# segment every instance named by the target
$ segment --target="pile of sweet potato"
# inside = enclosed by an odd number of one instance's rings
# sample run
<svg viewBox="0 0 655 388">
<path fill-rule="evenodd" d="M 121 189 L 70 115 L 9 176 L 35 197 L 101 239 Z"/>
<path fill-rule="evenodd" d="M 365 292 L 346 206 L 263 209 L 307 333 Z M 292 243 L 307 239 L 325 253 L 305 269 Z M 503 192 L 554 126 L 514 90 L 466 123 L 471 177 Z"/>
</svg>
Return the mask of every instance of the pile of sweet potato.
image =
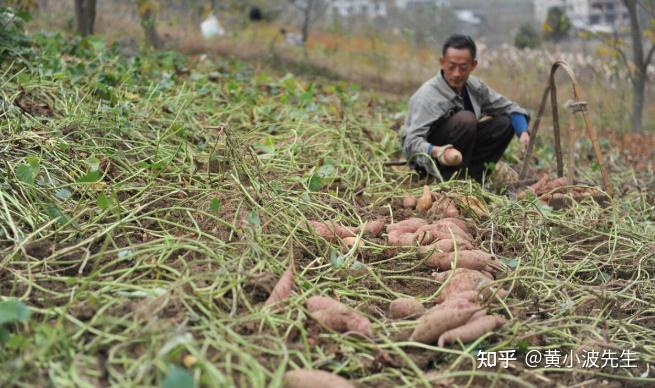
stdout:
<svg viewBox="0 0 655 388">
<path fill-rule="evenodd" d="M 448 282 L 436 300 L 439 303 L 426 310 L 422 304 L 411 298 L 400 298 L 393 301 L 390 305 L 390 317 L 394 319 L 409 319 L 418 317 L 417 324 L 409 340 L 430 344 L 437 344 L 441 347 L 458 341 L 465 342 L 474 340 L 487 333 L 492 332 L 506 323 L 506 319 L 498 315 L 489 315 L 486 308 L 481 305 L 495 293 L 502 296 L 506 295 L 505 290 L 494 290 L 491 286 L 491 279 L 478 271 L 458 267 L 455 271 L 433 274 L 436 280 Z"/>
<path fill-rule="evenodd" d="M 505 322 L 503 317 L 488 315 L 482 305 L 494 295 L 505 296 L 506 291 L 493 288 L 493 279 L 502 266 L 494 256 L 476 247 L 474 237 L 466 221 L 459 216 L 459 210 L 453 201 L 441 194 L 431 192 L 425 185 L 423 195 L 417 199 L 406 195 L 403 206 L 415 208 L 424 218 L 414 217 L 388 224 L 382 219 L 369 221 L 360 226 L 344 226 L 332 221 L 307 221 L 310 229 L 329 242 L 351 246 L 358 240 L 363 247 L 364 238 L 381 238 L 385 230 L 388 246 L 415 248 L 418 256 L 428 267 L 438 270 L 431 275 L 439 282 L 445 282 L 440 293 L 434 302 L 439 303 L 427 310 L 417 301 L 410 298 L 398 299 L 390 304 L 390 318 L 395 319 L 417 319 L 417 326 L 410 339 L 427 343 L 438 343 L 442 346 L 457 340 L 468 341 L 495 329 Z M 311 318 L 326 328 L 343 333 L 353 333 L 368 337 L 372 336 L 371 322 L 364 315 L 334 299 L 324 296 L 312 296 L 305 302 Z M 286 299 L 290 295 L 293 284 L 293 272 L 291 264 L 265 304 L 274 304 Z M 407 202 L 415 202 L 409 206 Z"/>
<path fill-rule="evenodd" d="M 565 197 L 569 196 L 575 200 L 577 200 L 594 196 L 596 192 L 594 189 L 588 187 L 576 186 L 566 177 L 561 177 L 553 179 L 547 174 L 543 174 L 537 182 L 527 187 L 526 190 L 522 191 L 517 194 L 517 199 L 525 199 L 530 194 L 535 195 L 541 202 L 550 203 L 551 201 L 560 202 L 565 201 Z"/>
<path fill-rule="evenodd" d="M 404 209 L 416 210 L 418 213 L 425 214 L 439 218 L 448 217 L 460 217 L 460 212 L 453 200 L 442 194 L 437 192 L 431 192 L 428 185 L 423 186 L 423 194 L 418 198 L 408 193 L 403 196 L 402 205 Z"/>
</svg>

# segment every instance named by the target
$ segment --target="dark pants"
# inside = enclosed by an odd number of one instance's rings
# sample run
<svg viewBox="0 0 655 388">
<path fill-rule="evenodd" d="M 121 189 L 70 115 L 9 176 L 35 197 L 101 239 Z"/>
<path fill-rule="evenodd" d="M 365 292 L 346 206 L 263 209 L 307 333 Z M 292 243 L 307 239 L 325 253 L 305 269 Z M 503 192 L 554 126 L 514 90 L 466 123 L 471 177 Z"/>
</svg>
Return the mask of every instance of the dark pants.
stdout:
<svg viewBox="0 0 655 388">
<path fill-rule="evenodd" d="M 458 171 L 467 172 L 470 177 L 481 183 L 486 168 L 485 163 L 494 164 L 500 159 L 511 140 L 514 133 L 509 116 L 501 115 L 479 123 L 472 111 L 460 111 L 452 116 L 437 121 L 431 126 L 427 139 L 431 144 L 440 146 L 448 144 L 452 144 L 454 148 L 460 151 L 463 157 L 462 163 L 455 167 L 443 166 L 437 163 L 438 168 L 444 179 L 449 179 Z"/>
</svg>

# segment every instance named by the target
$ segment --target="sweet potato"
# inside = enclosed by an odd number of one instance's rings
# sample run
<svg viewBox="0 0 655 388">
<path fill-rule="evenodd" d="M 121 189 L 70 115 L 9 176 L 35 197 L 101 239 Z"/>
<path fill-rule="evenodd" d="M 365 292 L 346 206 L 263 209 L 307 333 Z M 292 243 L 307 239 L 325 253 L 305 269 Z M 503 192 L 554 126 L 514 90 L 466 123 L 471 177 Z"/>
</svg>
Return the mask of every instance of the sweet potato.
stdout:
<svg viewBox="0 0 655 388">
<path fill-rule="evenodd" d="M 461 309 L 453 308 L 444 308 L 432 309 L 427 312 L 418 320 L 418 324 L 411 336 L 409 340 L 429 344 L 436 342 L 440 335 L 449 330 L 462 325 L 469 320 L 472 315 L 484 308 L 480 307 L 470 307 Z"/>
<path fill-rule="evenodd" d="M 403 319 L 417 317 L 425 313 L 425 309 L 423 305 L 419 302 L 413 298 L 398 298 L 390 303 L 390 315 L 392 319 Z"/>
<path fill-rule="evenodd" d="M 388 241 L 390 245 L 397 246 L 411 246 L 416 244 L 416 233 L 408 233 L 400 231 L 393 231 L 388 234 Z"/>
<path fill-rule="evenodd" d="M 433 224 L 433 231 L 442 231 L 449 234 L 451 233 L 457 237 L 459 237 L 468 241 L 473 241 L 473 236 L 469 233 L 460 228 L 458 225 L 450 221 L 440 220 Z"/>
<path fill-rule="evenodd" d="M 430 311 L 434 309 L 442 309 L 446 308 L 451 309 L 461 309 L 475 307 L 481 307 L 474 301 L 469 298 L 460 295 L 456 295 L 447 300 L 430 308 Z M 486 311 L 485 309 L 480 311 Z"/>
<path fill-rule="evenodd" d="M 355 237 L 346 237 L 341 240 L 344 245 L 348 248 L 350 248 L 354 246 L 357 242 L 357 238 Z M 361 248 L 365 246 L 365 244 L 364 240 L 360 239 L 359 242 L 358 248 Z"/>
<path fill-rule="evenodd" d="M 487 316 L 487 314 L 486 310 L 480 310 L 471 316 L 471 317 L 467 323 L 475 320 L 482 317 Z"/>
<path fill-rule="evenodd" d="M 413 209 L 415 208 L 417 204 L 417 200 L 414 196 L 410 194 L 406 194 L 403 198 L 403 202 L 402 205 L 404 209 Z"/>
<path fill-rule="evenodd" d="M 567 177 L 561 177 L 550 181 L 544 186 L 543 191 L 546 192 L 556 190 L 564 186 L 565 186 L 569 185 L 569 181 Z"/>
<path fill-rule="evenodd" d="M 431 216 L 438 218 L 449 217 L 459 217 L 460 213 L 456 205 L 453 200 L 449 198 L 444 196 L 438 200 L 433 203 L 433 205 L 428 214 Z"/>
<path fill-rule="evenodd" d="M 422 195 L 418 200 L 416 205 L 416 209 L 418 212 L 425 213 L 431 208 L 433 203 L 432 199 L 432 195 L 428 185 L 424 185 L 423 189 L 423 193 Z"/>
<path fill-rule="evenodd" d="M 467 250 L 471 250 L 474 248 L 470 242 L 462 240 L 459 241 L 450 239 L 440 239 L 442 240 L 433 241 L 430 245 L 422 246 L 418 247 L 417 255 L 420 259 L 424 259 L 435 253 L 444 253 L 453 252 L 456 246 L 458 251 Z M 440 237 L 439 233 L 436 237 Z"/>
<path fill-rule="evenodd" d="M 339 376 L 322 370 L 300 369 L 286 372 L 284 376 L 284 384 L 286 388 L 354 388 L 355 386 L 347 380 Z"/>
<path fill-rule="evenodd" d="M 549 178 L 548 174 L 543 174 L 537 182 L 527 187 L 528 188 L 526 189 L 534 194 L 542 193 L 545 186 L 548 182 Z"/>
<path fill-rule="evenodd" d="M 457 268 L 454 274 L 450 279 L 437 298 L 437 302 L 445 301 L 455 294 L 465 291 L 476 291 L 482 289 L 491 282 L 487 277 L 478 271 L 462 268 Z M 491 290 L 487 290 L 486 296 L 491 293 Z"/>
<path fill-rule="evenodd" d="M 347 331 L 348 329 L 347 325 L 350 318 L 350 314 L 348 310 L 344 310 L 340 308 L 334 307 L 323 309 L 311 313 L 312 318 L 324 326 L 334 331 L 342 333 Z"/>
<path fill-rule="evenodd" d="M 317 234 L 326 240 L 332 242 L 337 240 L 337 236 L 334 230 L 330 230 L 324 223 L 316 221 L 308 221 L 308 223 L 315 232 Z"/>
<path fill-rule="evenodd" d="M 370 320 L 356 311 L 329 297 L 315 296 L 309 298 L 306 302 L 307 307 L 314 319 L 323 325 L 333 330 L 340 332 L 352 331 L 369 337 L 372 333 Z"/>
<path fill-rule="evenodd" d="M 446 270 L 451 269 L 452 261 L 457 257 L 457 262 L 456 264 L 458 268 L 466 268 L 478 271 L 487 271 L 495 273 L 498 270 L 499 266 L 493 256 L 483 251 L 477 250 L 462 250 L 457 252 L 436 252 L 427 257 L 425 263 L 428 267 L 435 268 L 442 270 Z"/>
<path fill-rule="evenodd" d="M 460 218 L 454 217 L 446 217 L 437 221 L 436 223 L 444 222 L 448 222 L 454 224 L 459 227 L 459 228 L 465 232 L 470 233 L 470 232 L 469 228 L 466 222 Z"/>
<path fill-rule="evenodd" d="M 347 308 L 347 307 L 334 299 L 329 297 L 321 296 L 313 296 L 308 298 L 306 302 L 306 306 L 310 313 L 329 308 L 337 307 L 338 308 Z"/>
<path fill-rule="evenodd" d="M 385 220 L 373 220 L 375 221 L 371 221 L 367 222 L 364 228 L 364 233 L 372 237 L 378 237 L 381 233 L 384 228 L 385 224 Z"/>
<path fill-rule="evenodd" d="M 415 232 L 422 226 L 427 224 L 427 220 L 420 218 L 410 218 L 405 220 L 391 224 L 387 225 L 386 228 L 387 232 L 389 233 L 395 230 L 404 230 L 404 232 Z"/>
<path fill-rule="evenodd" d="M 291 294 L 293 286 L 293 265 L 291 262 L 288 267 L 282 275 L 279 280 L 276 284 L 267 300 L 265 301 L 264 305 L 269 305 L 274 304 L 287 299 Z"/>
<path fill-rule="evenodd" d="M 440 335 L 438 341 L 438 345 L 441 347 L 459 340 L 463 342 L 468 342 L 496 329 L 501 326 L 506 322 L 505 318 L 498 316 L 493 316 L 485 315 L 469 322 L 459 327 L 447 331 Z"/>
<path fill-rule="evenodd" d="M 337 236 L 342 239 L 349 237 L 355 237 L 358 232 L 357 227 L 345 227 L 331 221 L 327 222 L 324 223 L 329 229 L 334 231 Z"/>
<path fill-rule="evenodd" d="M 348 331 L 354 332 L 366 336 L 372 336 L 372 326 L 370 321 L 365 317 L 357 312 L 352 310 L 347 323 L 347 327 Z"/>
</svg>

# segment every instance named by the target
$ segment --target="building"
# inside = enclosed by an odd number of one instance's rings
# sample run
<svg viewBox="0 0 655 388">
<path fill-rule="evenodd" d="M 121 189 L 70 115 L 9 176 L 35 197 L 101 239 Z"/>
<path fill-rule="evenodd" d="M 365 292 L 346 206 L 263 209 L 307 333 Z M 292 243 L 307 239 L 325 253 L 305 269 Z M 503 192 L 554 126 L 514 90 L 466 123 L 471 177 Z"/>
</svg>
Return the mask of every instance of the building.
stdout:
<svg viewBox="0 0 655 388">
<path fill-rule="evenodd" d="M 337 15 L 341 17 L 360 16 L 364 16 L 370 18 L 387 17 L 387 6 L 385 1 L 381 0 L 331 0 L 327 10 L 329 15 Z"/>
<path fill-rule="evenodd" d="M 561 8 L 570 20 L 573 26 L 578 29 L 599 32 L 610 32 L 619 27 L 627 25 L 629 21 L 628 12 L 621 0 L 534 0 L 535 19 L 542 24 L 546 19 L 549 9 L 554 7 Z"/>
</svg>

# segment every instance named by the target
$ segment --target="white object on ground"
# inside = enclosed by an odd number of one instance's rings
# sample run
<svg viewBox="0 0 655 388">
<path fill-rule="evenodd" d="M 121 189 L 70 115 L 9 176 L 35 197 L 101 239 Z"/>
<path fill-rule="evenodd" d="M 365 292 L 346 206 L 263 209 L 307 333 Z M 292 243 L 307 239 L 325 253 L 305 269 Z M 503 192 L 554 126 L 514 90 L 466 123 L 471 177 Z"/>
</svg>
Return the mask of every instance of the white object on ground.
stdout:
<svg viewBox="0 0 655 388">
<path fill-rule="evenodd" d="M 225 30 L 221 25 L 216 17 L 212 13 L 200 25 L 203 37 L 206 39 L 214 37 L 221 36 L 225 35 Z"/>
</svg>

